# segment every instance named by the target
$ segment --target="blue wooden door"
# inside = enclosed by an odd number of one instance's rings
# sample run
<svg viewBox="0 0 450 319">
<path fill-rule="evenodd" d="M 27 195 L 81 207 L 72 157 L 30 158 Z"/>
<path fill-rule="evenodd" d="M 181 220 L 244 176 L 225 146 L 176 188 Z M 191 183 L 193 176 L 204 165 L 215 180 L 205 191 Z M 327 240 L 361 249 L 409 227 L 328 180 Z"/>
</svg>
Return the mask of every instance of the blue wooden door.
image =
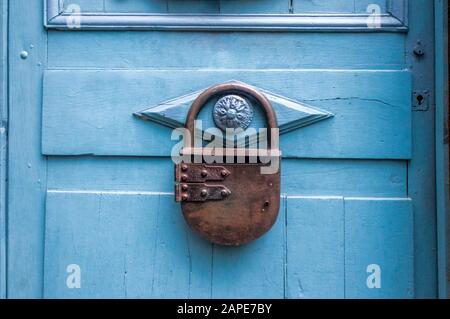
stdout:
<svg viewBox="0 0 450 319">
<path fill-rule="evenodd" d="M 407 298 L 436 296 L 436 235 L 434 173 L 433 1 L 426 0 L 269 0 L 32 0 L 9 1 L 10 105 L 9 120 L 8 261 L 8 297 L 83 298 L 230 298 Z M 193 97 L 206 87 L 233 79 L 257 87 L 271 97 L 283 132 L 280 142 L 283 154 L 281 210 L 276 224 L 268 234 L 253 243 L 239 248 L 218 247 L 201 239 L 187 227 L 173 193 L 172 129 L 183 120 Z M 206 126 L 213 126 L 210 105 L 200 115 Z M 253 126 L 263 126 L 261 115 L 257 111 Z"/>
</svg>

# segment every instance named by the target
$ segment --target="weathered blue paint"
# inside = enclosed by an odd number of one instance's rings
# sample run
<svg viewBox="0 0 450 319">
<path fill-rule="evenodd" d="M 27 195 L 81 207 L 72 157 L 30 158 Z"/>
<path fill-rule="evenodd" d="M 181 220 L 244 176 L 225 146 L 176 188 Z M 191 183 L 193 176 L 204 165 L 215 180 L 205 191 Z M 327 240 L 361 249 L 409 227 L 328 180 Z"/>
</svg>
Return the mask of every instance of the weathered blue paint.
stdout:
<svg viewBox="0 0 450 319">
<path fill-rule="evenodd" d="M 435 173 L 435 150 L 434 143 L 425 141 L 431 141 L 435 139 L 435 117 L 434 106 L 427 112 L 413 112 L 412 119 L 412 139 L 414 154 L 408 166 L 408 196 L 412 198 L 414 209 L 414 247 L 415 251 L 414 270 L 415 298 L 437 298 L 436 232 Z M 414 22 L 409 25 L 410 29 L 406 41 L 406 67 L 414 69 L 412 73 L 414 90 L 423 90 L 429 87 L 433 93 L 435 80 L 434 71 L 434 2 L 426 0 L 417 0 L 410 3 L 410 16 Z M 419 38 L 426 49 L 425 55 L 419 58 L 414 55 L 413 51 Z M 435 105 L 433 98 L 431 105 Z"/>
<path fill-rule="evenodd" d="M 364 0 L 320 1 L 293 0 L 294 7 L 284 6 L 288 1 L 260 1 L 253 10 L 249 1 L 225 0 L 219 6 L 227 13 L 307 13 L 313 29 L 288 25 L 283 32 L 273 33 L 261 29 L 264 24 L 274 27 L 272 18 L 250 26 L 254 32 L 155 31 L 57 32 L 50 28 L 60 28 L 63 15 L 43 25 L 44 6 L 41 1 L 15 0 L 10 2 L 9 83 L 8 244 L 7 293 L 9 297 L 218 298 L 222 297 L 295 298 L 404 298 L 437 296 L 436 216 L 435 199 L 434 99 L 428 112 L 412 112 L 412 90 L 434 89 L 433 5 L 429 0 L 369 1 Z M 175 97 L 232 79 L 246 82 L 334 114 L 333 118 L 291 131 L 280 138 L 283 157 L 281 213 L 274 228 L 260 240 L 240 248 L 217 247 L 200 239 L 186 225 L 173 198 L 173 164 L 169 157 L 172 144 L 169 128 L 132 117 L 132 113 Z M 167 14 L 186 11 L 189 2 L 198 22 L 202 13 L 213 14 L 218 1 L 141 1 L 78 1 L 100 19 L 84 25 L 93 28 L 153 28 L 147 20 L 137 23 L 126 19 L 168 9 Z M 356 13 L 363 13 L 375 1 L 396 25 L 374 30 L 363 27 Z M 72 263 L 81 266 L 81 288 L 67 287 L 68 268 Z M 375 264 L 381 268 L 380 289 L 367 286 Z M 412 51 L 419 37 L 427 49 L 423 58 L 414 57 Z M 213 125 L 210 104 L 199 117 Z M 224 28 L 246 27 L 228 19 Z M 49 19 L 60 12 L 47 6 Z M 422 18 L 408 20 L 405 12 Z M 288 122 L 290 117 L 279 112 L 281 120 Z M 319 16 L 325 10 L 333 11 L 333 15 Z M 353 14 L 342 21 L 344 14 Z"/>
<path fill-rule="evenodd" d="M 7 168 L 7 143 L 8 105 L 7 101 L 8 97 L 8 84 L 7 80 L 8 74 L 8 62 L 7 58 L 8 36 L 8 3 L 4 1 L 0 3 L 0 299 L 5 298 L 6 296 L 6 282 L 7 278 L 6 273 L 6 239 L 7 230 L 6 223 L 6 214 L 7 210 L 6 191 L 7 184 L 6 180 Z"/>
<path fill-rule="evenodd" d="M 285 134 L 280 142 L 285 157 L 409 159 L 411 155 L 411 77 L 408 71 L 359 71 L 337 70 L 328 71 L 314 70 L 264 70 L 232 71 L 202 70 L 198 71 L 186 70 L 51 70 L 45 72 L 44 87 L 42 148 L 45 155 L 77 155 L 84 154 L 140 156 L 170 156 L 173 143 L 161 143 L 162 139 L 169 142 L 172 130 L 160 125 L 151 125 L 132 116 L 133 111 L 141 109 L 143 105 L 156 104 L 183 92 L 207 87 L 212 83 L 227 81 L 231 78 L 257 86 L 262 86 L 269 91 L 298 100 L 332 113 L 334 117 L 305 128 Z M 206 128 L 214 126 L 211 114 L 212 105 L 202 109 L 200 116 Z M 328 136 L 333 138 L 316 138 Z"/>
<path fill-rule="evenodd" d="M 402 198 L 346 198 L 344 204 L 345 262 L 345 297 L 350 298 L 409 298 L 414 297 L 414 254 L 413 215 L 411 199 Z M 381 271 L 380 277 L 381 289 L 369 288 L 366 280 L 372 272 L 370 265 L 378 265 Z"/>
<path fill-rule="evenodd" d="M 272 93 L 261 88 L 255 88 L 264 93 L 271 103 L 276 113 L 280 135 L 334 116 L 331 113 L 291 99 Z M 182 127 L 185 123 L 189 107 L 200 94 L 208 88 L 204 89 L 169 100 L 141 111 L 135 113 L 135 115 L 145 120 L 153 121 L 169 127 L 175 128 Z M 251 101 L 248 102 L 251 110 L 251 118 L 245 129 L 250 126 L 252 128 L 257 129 L 265 126 L 265 120 L 263 112 L 258 108 L 253 109 Z M 215 112 L 217 103 L 213 108 L 214 124 L 224 130 L 225 126 L 215 120 L 216 113 Z M 211 127 L 212 123 L 207 121 L 207 127 Z"/>
<path fill-rule="evenodd" d="M 448 78 L 449 74 L 448 63 L 448 1 L 442 0 L 437 0 L 435 6 L 435 26 L 436 68 L 436 176 L 437 198 L 437 223 L 438 245 L 438 272 L 439 298 L 450 298 L 450 294 L 448 274 L 450 269 L 449 266 L 450 247 L 449 242 L 450 238 L 449 229 L 449 215 L 450 205 L 449 186 L 448 181 L 450 180 L 449 171 L 449 148 L 448 144 L 449 122 L 449 85 Z"/>
<path fill-rule="evenodd" d="M 46 172 L 46 163 L 39 147 L 40 143 L 42 87 L 42 72 L 45 68 L 46 60 L 47 34 L 41 26 L 43 5 L 40 1 L 20 1 L 9 1 L 9 128 L 8 137 L 9 141 L 8 168 L 8 240 L 7 295 L 11 298 L 21 298 L 42 297 L 43 256 L 44 248 L 44 216 Z M 19 55 L 23 51 L 28 52 L 28 58 L 24 59 Z"/>
</svg>

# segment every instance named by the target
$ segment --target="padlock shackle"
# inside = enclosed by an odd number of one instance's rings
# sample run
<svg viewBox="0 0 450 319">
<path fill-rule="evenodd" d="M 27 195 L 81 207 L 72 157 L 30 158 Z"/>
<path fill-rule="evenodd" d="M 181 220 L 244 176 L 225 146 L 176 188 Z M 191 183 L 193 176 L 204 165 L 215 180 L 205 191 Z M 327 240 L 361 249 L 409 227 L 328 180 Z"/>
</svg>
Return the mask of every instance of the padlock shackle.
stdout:
<svg viewBox="0 0 450 319">
<path fill-rule="evenodd" d="M 257 100 L 265 113 L 269 129 L 274 129 L 278 128 L 276 116 L 275 112 L 270 102 L 266 96 L 251 86 L 237 82 L 227 82 L 210 87 L 199 95 L 194 101 L 188 113 L 186 121 L 185 128 L 190 132 L 191 138 L 191 145 L 186 145 L 189 141 L 185 141 L 185 146 L 190 147 L 194 147 L 195 135 L 195 121 L 200 111 L 212 97 L 228 92 L 239 93 L 252 97 Z M 270 149 L 272 147 L 270 139 L 271 133 L 268 134 Z"/>
</svg>

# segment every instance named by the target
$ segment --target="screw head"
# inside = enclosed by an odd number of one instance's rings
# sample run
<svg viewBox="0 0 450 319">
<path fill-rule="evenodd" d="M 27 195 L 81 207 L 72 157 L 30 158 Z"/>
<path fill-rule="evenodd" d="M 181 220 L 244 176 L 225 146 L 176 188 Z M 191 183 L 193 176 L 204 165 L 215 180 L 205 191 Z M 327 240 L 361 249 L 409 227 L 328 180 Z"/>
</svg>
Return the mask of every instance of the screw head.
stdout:
<svg viewBox="0 0 450 319">
<path fill-rule="evenodd" d="M 183 181 L 187 181 L 188 177 L 186 174 L 184 174 L 181 176 L 181 180 Z"/>
<path fill-rule="evenodd" d="M 187 191 L 188 189 L 188 185 L 184 184 L 181 186 L 181 187 L 183 191 Z"/>
<path fill-rule="evenodd" d="M 187 194 L 183 194 L 181 198 L 183 202 L 184 201 L 187 201 L 188 199 L 188 195 Z"/>
<path fill-rule="evenodd" d="M 221 196 L 224 197 L 228 197 L 230 195 L 228 191 L 226 190 L 222 190 L 221 192 Z"/>
<path fill-rule="evenodd" d="M 225 170 L 222 170 L 221 172 L 221 176 L 224 177 L 228 176 L 229 174 L 229 172 Z"/>
<path fill-rule="evenodd" d="M 29 55 L 27 51 L 23 51 L 21 52 L 20 53 L 20 57 L 23 59 L 27 59 Z"/>
<path fill-rule="evenodd" d="M 208 191 L 206 189 L 202 189 L 201 191 L 201 195 L 202 197 L 206 197 L 208 195 Z"/>
<path fill-rule="evenodd" d="M 181 169 L 181 170 L 185 172 L 186 171 L 188 170 L 188 166 L 186 164 L 182 164 Z"/>
<path fill-rule="evenodd" d="M 206 170 L 202 170 L 201 172 L 201 176 L 204 177 L 205 177 L 209 174 L 208 173 Z"/>
</svg>

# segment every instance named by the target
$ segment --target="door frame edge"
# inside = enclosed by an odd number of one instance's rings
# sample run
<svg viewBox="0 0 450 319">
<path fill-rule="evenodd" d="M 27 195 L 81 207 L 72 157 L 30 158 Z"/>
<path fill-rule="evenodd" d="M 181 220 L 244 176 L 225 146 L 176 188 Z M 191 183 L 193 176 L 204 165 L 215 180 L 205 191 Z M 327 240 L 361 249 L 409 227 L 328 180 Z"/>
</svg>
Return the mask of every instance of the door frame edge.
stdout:
<svg viewBox="0 0 450 319">
<path fill-rule="evenodd" d="M 450 298 L 449 279 L 449 255 L 450 249 L 449 241 L 450 237 L 449 226 L 449 211 L 450 207 L 449 194 L 450 187 L 449 186 L 450 179 L 449 170 L 449 124 L 449 83 L 448 60 L 448 0 L 435 0 L 435 17 L 436 75 L 436 190 L 437 216 L 438 270 L 438 294 L 439 298 Z"/>
<path fill-rule="evenodd" d="M 7 296 L 7 269 L 6 271 L 7 263 L 7 202 L 6 198 L 7 190 L 7 154 L 8 136 L 7 132 L 8 124 L 8 0 L 5 0 L 0 2 L 0 83 L 0 299 L 5 299 Z"/>
</svg>

